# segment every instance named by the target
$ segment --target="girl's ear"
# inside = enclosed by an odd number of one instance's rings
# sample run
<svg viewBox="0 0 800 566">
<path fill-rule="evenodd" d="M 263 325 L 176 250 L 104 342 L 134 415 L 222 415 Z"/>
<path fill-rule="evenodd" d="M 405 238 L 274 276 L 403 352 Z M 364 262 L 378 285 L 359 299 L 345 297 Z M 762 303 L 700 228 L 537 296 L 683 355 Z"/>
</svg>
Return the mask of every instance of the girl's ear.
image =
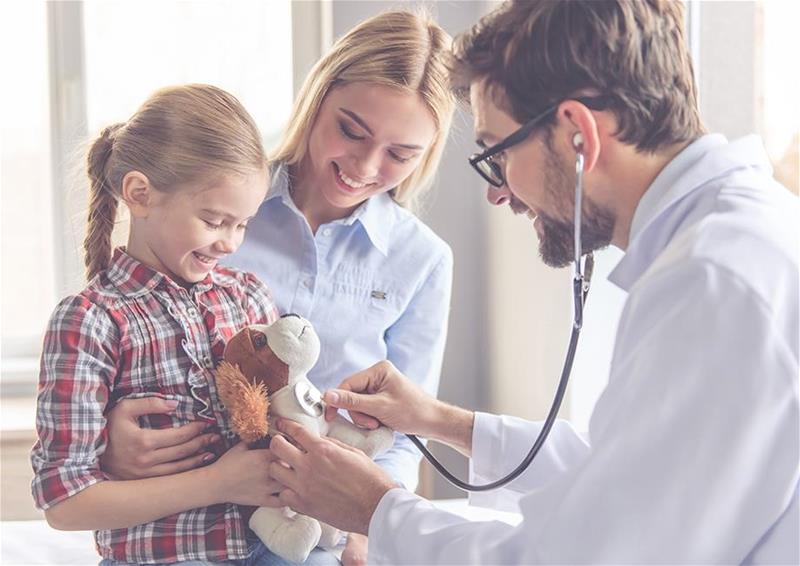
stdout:
<svg viewBox="0 0 800 566">
<path fill-rule="evenodd" d="M 130 171 L 123 177 L 121 191 L 122 200 L 126 203 L 130 211 L 132 217 L 139 218 L 146 218 L 153 204 L 154 198 L 154 190 L 147 177 L 142 173 L 138 171 Z"/>
</svg>

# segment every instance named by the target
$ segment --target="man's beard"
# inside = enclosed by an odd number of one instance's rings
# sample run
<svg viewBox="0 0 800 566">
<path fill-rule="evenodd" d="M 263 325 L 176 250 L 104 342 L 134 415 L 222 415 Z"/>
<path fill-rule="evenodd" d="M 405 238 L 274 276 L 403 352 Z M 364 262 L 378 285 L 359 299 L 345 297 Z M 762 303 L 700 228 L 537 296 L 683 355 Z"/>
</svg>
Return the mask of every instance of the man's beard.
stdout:
<svg viewBox="0 0 800 566">
<path fill-rule="evenodd" d="M 574 213 L 574 181 L 566 174 L 567 166 L 559 161 L 558 156 L 553 149 L 549 135 L 545 142 L 546 151 L 545 168 L 545 189 L 553 210 L 564 211 L 569 221 L 538 211 L 537 222 L 541 223 L 541 233 L 539 245 L 539 253 L 544 263 L 552 267 L 565 267 L 574 260 L 574 221 L 572 217 Z M 584 194 L 582 202 L 581 239 L 582 254 L 607 247 L 611 241 L 616 218 L 611 210 L 600 206 L 590 200 Z M 516 214 L 526 212 L 530 209 L 512 194 L 509 205 Z"/>
</svg>

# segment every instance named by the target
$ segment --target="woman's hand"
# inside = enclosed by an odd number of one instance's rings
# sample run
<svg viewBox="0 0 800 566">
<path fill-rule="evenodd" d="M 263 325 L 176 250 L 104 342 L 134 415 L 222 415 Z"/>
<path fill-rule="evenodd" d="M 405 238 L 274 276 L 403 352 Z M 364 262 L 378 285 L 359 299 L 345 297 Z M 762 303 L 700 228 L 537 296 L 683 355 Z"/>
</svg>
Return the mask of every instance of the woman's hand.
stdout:
<svg viewBox="0 0 800 566">
<path fill-rule="evenodd" d="M 278 419 L 277 428 L 291 437 L 296 446 L 281 436 L 274 437 L 269 448 L 276 460 L 270 466 L 270 473 L 273 478 L 285 486 L 271 506 L 287 505 L 297 512 L 311 516 L 342 530 L 366 535 L 372 514 L 385 493 L 397 485 L 387 473 L 362 452 L 335 440 L 314 435 L 299 424 L 285 419 Z"/>
<path fill-rule="evenodd" d="M 216 486 L 218 501 L 234 503 L 244 505 L 260 506 L 270 503 L 274 503 L 275 495 L 284 487 L 270 477 L 270 466 L 275 459 L 269 449 L 249 449 L 244 442 L 239 442 L 224 454 L 207 469 L 213 476 L 212 485 Z"/>
<path fill-rule="evenodd" d="M 218 434 L 205 432 L 207 423 L 196 421 L 177 428 L 155 430 L 140 428 L 137 417 L 149 414 L 165 414 L 173 411 L 177 403 L 156 397 L 121 400 L 107 415 L 108 445 L 100 460 L 101 468 L 114 479 L 126 480 L 169 475 L 189 470 L 208 463 L 214 459 L 214 454 L 207 448 L 221 439 Z"/>
<path fill-rule="evenodd" d="M 435 427 L 441 403 L 429 395 L 395 368 L 391 362 L 383 361 L 344 380 L 337 389 L 328 390 L 323 397 L 326 404 L 326 420 L 334 419 L 338 408 L 349 412 L 354 423 L 363 428 L 373 429 L 382 424 L 398 432 L 425 435 Z"/>
</svg>

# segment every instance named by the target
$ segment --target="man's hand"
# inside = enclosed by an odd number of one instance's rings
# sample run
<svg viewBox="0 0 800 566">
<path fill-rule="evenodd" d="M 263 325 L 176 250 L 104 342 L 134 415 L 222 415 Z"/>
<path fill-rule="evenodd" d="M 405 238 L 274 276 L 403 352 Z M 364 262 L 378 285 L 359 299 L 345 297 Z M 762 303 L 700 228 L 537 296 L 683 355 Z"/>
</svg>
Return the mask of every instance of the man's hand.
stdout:
<svg viewBox="0 0 800 566">
<path fill-rule="evenodd" d="M 338 389 L 330 390 L 323 395 L 326 402 L 326 420 L 333 420 L 338 409 L 347 409 L 354 423 L 363 428 L 373 429 L 382 424 L 398 432 L 414 434 L 445 443 L 469 457 L 472 450 L 472 437 L 475 413 L 442 402 L 430 396 L 400 372 L 388 361 L 383 361 L 344 380 Z"/>
<path fill-rule="evenodd" d="M 371 517 L 384 494 L 398 485 L 383 470 L 361 451 L 332 439 L 318 437 L 293 421 L 278 419 L 277 424 L 278 429 L 291 437 L 297 446 L 293 446 L 287 439 L 279 435 L 273 438 L 270 445 L 270 453 L 282 462 L 271 462 L 269 469 L 270 476 L 285 486 L 271 506 L 285 505 L 300 513 L 311 516 L 342 530 L 366 535 Z"/>
<path fill-rule="evenodd" d="M 348 533 L 347 540 L 341 559 L 343 566 L 366 566 L 367 562 L 368 546 L 368 538 L 364 535 L 353 533 Z"/>
<path fill-rule="evenodd" d="M 220 439 L 218 434 L 204 433 L 207 423 L 196 421 L 177 428 L 156 430 L 142 429 L 137 422 L 140 415 L 170 413 L 175 409 L 177 403 L 157 397 L 146 398 L 121 400 L 107 415 L 108 445 L 100 461 L 102 469 L 113 478 L 125 480 L 175 474 L 206 464 L 214 459 L 214 454 L 206 449 Z"/>
<path fill-rule="evenodd" d="M 343 381 L 337 389 L 328 390 L 323 397 L 326 404 L 326 419 L 330 421 L 336 416 L 337 409 L 344 409 L 349 412 L 354 423 L 363 428 L 373 429 L 382 424 L 397 432 L 427 435 L 432 428 L 436 428 L 437 412 L 441 404 L 406 377 L 388 361 L 382 361 L 363 371 L 357 373 Z"/>
</svg>

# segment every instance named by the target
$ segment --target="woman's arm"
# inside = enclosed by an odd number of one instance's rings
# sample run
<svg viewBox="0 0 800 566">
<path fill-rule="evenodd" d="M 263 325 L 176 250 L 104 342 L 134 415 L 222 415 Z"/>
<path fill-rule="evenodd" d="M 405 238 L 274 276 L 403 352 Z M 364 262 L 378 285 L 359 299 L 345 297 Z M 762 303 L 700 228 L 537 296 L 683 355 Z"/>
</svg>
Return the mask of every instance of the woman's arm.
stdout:
<svg viewBox="0 0 800 566">
<path fill-rule="evenodd" d="M 388 360 L 402 373 L 432 396 L 436 396 L 439 385 L 448 326 L 452 280 L 453 262 L 451 250 L 442 243 L 443 252 L 398 319 L 385 333 Z M 412 491 L 416 488 L 421 455 L 416 447 L 406 437 L 397 437 L 394 446 L 387 452 L 376 458 L 376 462 L 389 472 L 391 476 Z"/>
</svg>

